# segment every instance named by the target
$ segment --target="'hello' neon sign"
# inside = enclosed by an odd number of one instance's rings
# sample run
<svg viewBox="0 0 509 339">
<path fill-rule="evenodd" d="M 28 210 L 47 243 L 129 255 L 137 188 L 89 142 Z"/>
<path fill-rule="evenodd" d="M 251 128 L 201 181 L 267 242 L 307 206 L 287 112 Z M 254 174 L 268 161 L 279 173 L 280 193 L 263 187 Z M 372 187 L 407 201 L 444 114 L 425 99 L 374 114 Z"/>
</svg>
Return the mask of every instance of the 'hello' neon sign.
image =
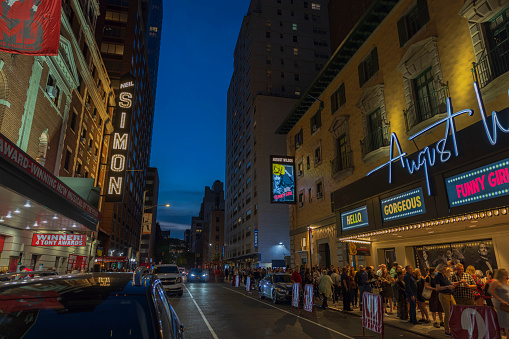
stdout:
<svg viewBox="0 0 509 339">
<path fill-rule="evenodd" d="M 423 150 L 419 152 L 416 160 L 408 160 L 406 152 L 403 152 L 397 136 L 395 132 L 391 133 L 389 161 L 379 166 L 368 173 L 368 176 L 386 166 L 389 166 L 389 183 L 392 183 L 392 170 L 393 162 L 399 161 L 402 168 L 406 168 L 410 175 L 422 169 L 424 169 L 428 195 L 431 195 L 429 168 L 434 166 L 438 158 L 441 163 L 447 162 L 451 157 L 453 151 L 455 156 L 459 155 L 456 137 L 455 118 L 463 114 L 473 115 L 474 111 L 470 109 L 466 109 L 453 113 L 451 98 L 447 97 L 447 116 L 410 137 L 410 141 L 421 135 L 444 123 L 446 124 L 445 134 L 443 138 L 439 140 L 433 148 L 426 146 Z M 497 142 L 499 129 L 502 133 L 509 133 L 509 128 L 502 126 L 498 117 L 498 112 L 493 111 L 492 116 L 492 122 L 491 131 L 487 119 L 484 104 L 478 83 L 474 81 L 474 87 L 478 104 L 486 135 L 490 143 L 494 146 Z M 450 137 L 452 141 L 453 150 L 446 149 L 446 144 Z M 394 145 L 397 149 L 398 155 L 394 157 Z"/>
</svg>

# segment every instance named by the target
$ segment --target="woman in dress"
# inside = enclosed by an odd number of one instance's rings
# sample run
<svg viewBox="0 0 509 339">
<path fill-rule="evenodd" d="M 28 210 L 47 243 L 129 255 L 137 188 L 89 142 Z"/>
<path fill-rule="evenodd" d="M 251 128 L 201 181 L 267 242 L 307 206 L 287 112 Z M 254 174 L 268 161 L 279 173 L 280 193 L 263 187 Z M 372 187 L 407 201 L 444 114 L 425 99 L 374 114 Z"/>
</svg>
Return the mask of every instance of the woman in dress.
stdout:
<svg viewBox="0 0 509 339">
<path fill-rule="evenodd" d="M 381 287 L 380 293 L 383 299 L 383 308 L 385 313 L 391 315 L 393 314 L 393 301 L 394 295 L 392 287 L 393 280 L 391 276 L 385 267 L 383 267 L 382 272 L 380 277 Z M 389 312 L 387 312 L 387 301 L 389 304 Z"/>
<path fill-rule="evenodd" d="M 493 301 L 496 309 L 497 309 L 497 315 L 500 328 L 503 328 L 507 337 L 509 338 L 509 293 L 508 276 L 508 272 L 504 269 L 497 269 L 494 273 L 494 278 L 490 285 L 489 292 L 493 297 Z"/>
<path fill-rule="evenodd" d="M 485 280 L 483 278 L 483 272 L 480 270 L 476 270 L 474 275 L 473 278 L 476 284 L 476 290 L 473 291 L 476 306 L 484 306 L 484 297 L 485 299 L 484 290 L 484 284 Z"/>
<path fill-rule="evenodd" d="M 486 272 L 486 277 L 484 280 L 484 285 L 485 283 L 484 290 L 484 297 L 486 301 L 487 306 L 494 307 L 491 294 L 489 292 L 489 288 L 491 283 L 493 279 L 493 272 L 488 270 Z"/>
<path fill-rule="evenodd" d="M 443 319 L 443 311 L 442 306 L 439 300 L 438 293 L 436 288 L 435 275 L 435 267 L 429 267 L 429 273 L 425 280 L 425 288 L 432 290 L 431 296 L 429 300 L 429 308 L 433 318 L 434 322 L 433 326 L 436 328 L 440 328 L 440 326 L 444 326 Z M 436 317 L 438 312 L 438 316 L 440 323 L 438 322 Z"/>
<path fill-rule="evenodd" d="M 417 298 L 417 304 L 419 309 L 421 313 L 421 318 L 418 322 L 426 323 L 430 323 L 428 311 L 426 307 L 426 300 L 422 295 L 425 285 L 425 281 L 421 274 L 420 269 L 416 268 L 414 271 L 414 276 L 416 280 L 418 289 Z"/>
</svg>

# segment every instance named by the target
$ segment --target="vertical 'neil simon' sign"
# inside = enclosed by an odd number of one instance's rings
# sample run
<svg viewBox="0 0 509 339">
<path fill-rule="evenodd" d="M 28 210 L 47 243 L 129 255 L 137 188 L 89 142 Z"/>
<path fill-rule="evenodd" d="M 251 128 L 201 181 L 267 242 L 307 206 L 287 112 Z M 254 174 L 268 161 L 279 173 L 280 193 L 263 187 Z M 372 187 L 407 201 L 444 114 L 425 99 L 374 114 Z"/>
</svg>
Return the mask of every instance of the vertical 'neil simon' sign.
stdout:
<svg viewBox="0 0 509 339">
<path fill-rule="evenodd" d="M 117 105 L 115 113 L 113 138 L 111 147 L 108 176 L 106 202 L 122 202 L 125 183 L 125 176 L 128 151 L 131 122 L 132 110 L 134 96 L 135 78 L 129 73 L 125 73 L 120 79 L 119 94 L 117 100 Z"/>
</svg>

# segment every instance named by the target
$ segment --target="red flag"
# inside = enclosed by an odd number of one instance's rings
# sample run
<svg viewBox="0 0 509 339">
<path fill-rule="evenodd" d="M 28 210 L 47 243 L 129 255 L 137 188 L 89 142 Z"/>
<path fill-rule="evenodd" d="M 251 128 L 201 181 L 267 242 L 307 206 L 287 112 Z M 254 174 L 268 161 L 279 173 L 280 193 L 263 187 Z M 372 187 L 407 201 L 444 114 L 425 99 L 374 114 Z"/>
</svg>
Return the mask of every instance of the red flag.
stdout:
<svg viewBox="0 0 509 339">
<path fill-rule="evenodd" d="M 61 0 L 0 0 L 0 51 L 11 53 L 29 55 L 57 55 L 59 44 L 61 20 Z"/>
</svg>

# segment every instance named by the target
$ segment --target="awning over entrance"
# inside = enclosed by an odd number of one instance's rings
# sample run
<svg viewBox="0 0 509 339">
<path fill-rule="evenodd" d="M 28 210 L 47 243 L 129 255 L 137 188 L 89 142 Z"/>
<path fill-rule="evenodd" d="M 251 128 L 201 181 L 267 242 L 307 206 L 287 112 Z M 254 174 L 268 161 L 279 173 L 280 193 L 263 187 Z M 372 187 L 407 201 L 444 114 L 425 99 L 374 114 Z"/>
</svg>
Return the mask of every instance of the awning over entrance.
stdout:
<svg viewBox="0 0 509 339">
<path fill-rule="evenodd" d="M 101 217 L 101 213 L 60 180 L 15 145 L 4 136 L 0 134 L 0 223 L 15 228 L 40 227 L 46 229 L 74 230 L 79 231 L 95 230 Z"/>
</svg>

